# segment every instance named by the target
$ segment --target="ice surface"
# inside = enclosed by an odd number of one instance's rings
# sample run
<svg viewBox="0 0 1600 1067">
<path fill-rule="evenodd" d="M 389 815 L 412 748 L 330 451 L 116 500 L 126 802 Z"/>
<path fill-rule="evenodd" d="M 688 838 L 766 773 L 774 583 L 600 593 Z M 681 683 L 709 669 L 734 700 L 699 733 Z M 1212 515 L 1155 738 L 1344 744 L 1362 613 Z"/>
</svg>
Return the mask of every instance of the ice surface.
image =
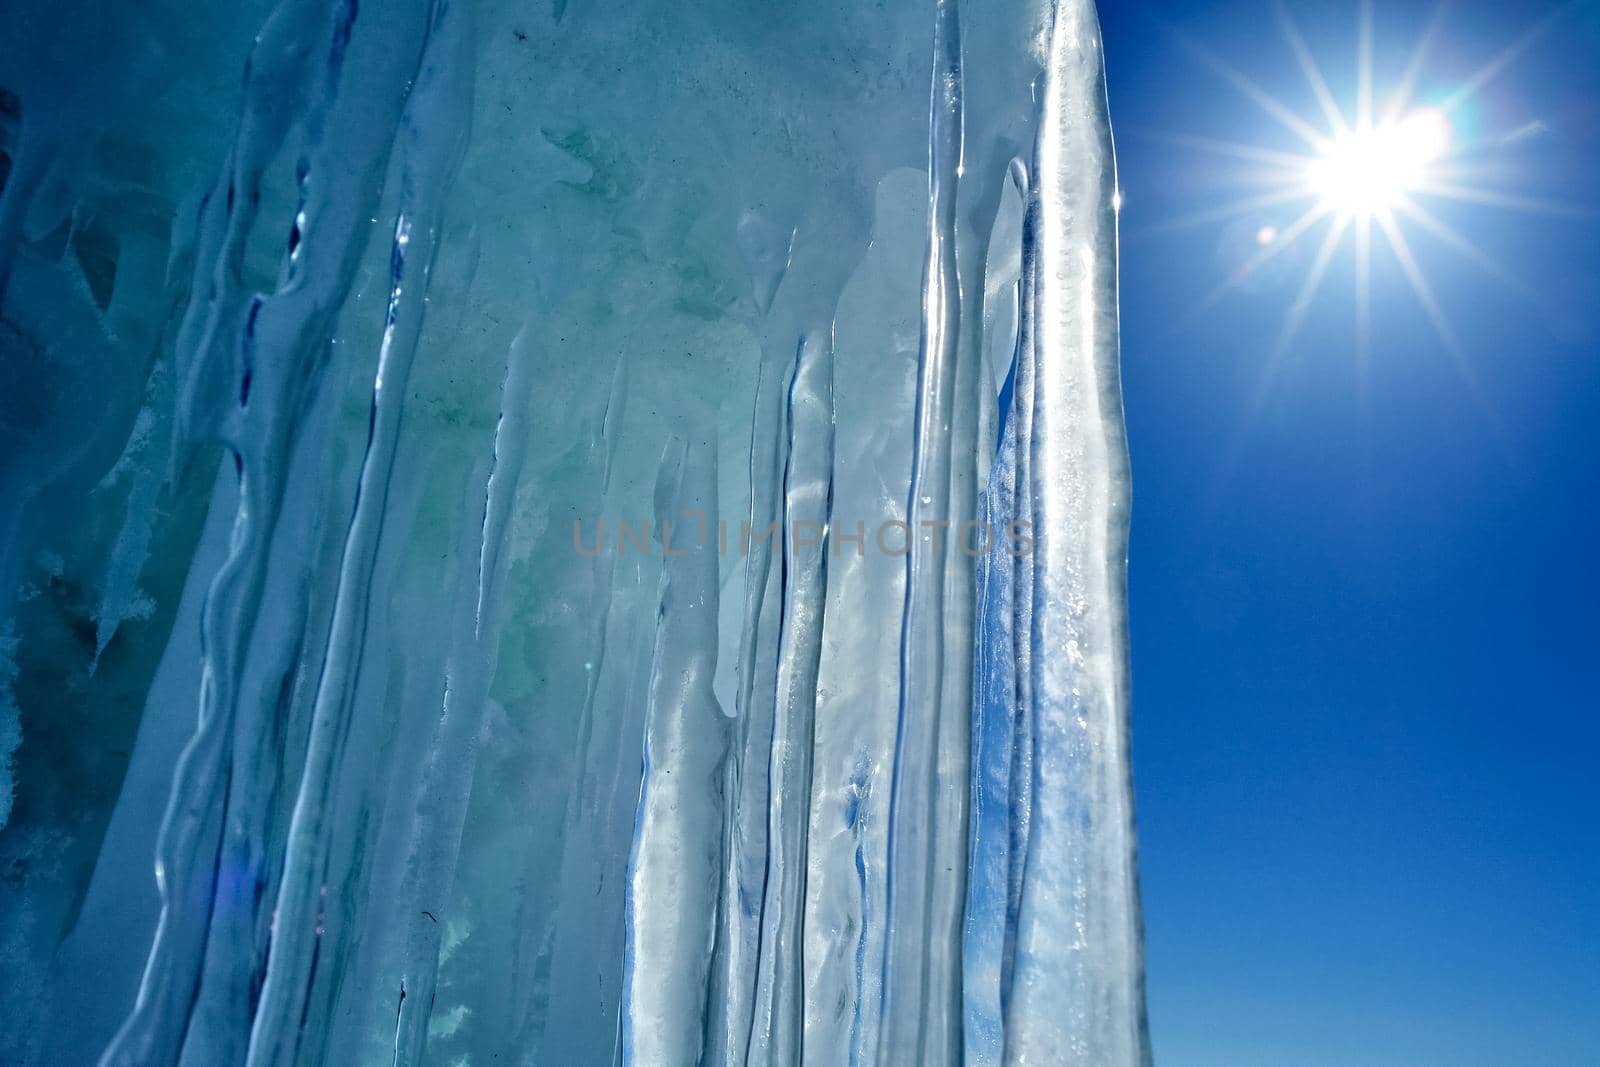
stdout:
<svg viewBox="0 0 1600 1067">
<path fill-rule="evenodd" d="M 1115 178 L 1095 12 L 1088 0 L 776 4 L 471 0 L 253 0 L 224 5 L 2 0 L 0 29 L 0 1063 L 130 1065 L 887 1065 L 1147 1062 L 1128 750 L 1125 579 L 1128 479 L 1117 370 Z"/>
</svg>

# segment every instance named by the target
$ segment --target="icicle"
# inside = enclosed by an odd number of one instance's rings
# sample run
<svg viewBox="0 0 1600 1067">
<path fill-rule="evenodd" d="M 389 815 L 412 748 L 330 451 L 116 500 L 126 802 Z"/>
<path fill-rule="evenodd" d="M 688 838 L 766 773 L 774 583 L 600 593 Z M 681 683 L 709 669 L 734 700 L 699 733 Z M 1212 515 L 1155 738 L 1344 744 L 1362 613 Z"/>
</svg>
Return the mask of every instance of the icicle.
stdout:
<svg viewBox="0 0 1600 1067">
<path fill-rule="evenodd" d="M 913 468 L 907 513 L 911 534 L 901 651 L 899 699 L 889 837 L 889 885 L 879 1058 L 888 1063 L 946 1064 L 959 1055 L 959 896 L 938 891 L 941 864 L 965 840 L 966 827 L 941 825 L 936 815 L 939 764 L 952 756 L 940 752 L 945 623 L 945 578 L 953 517 L 957 526 L 968 516 L 951 515 L 951 427 L 956 375 L 960 293 L 955 261 L 956 189 L 962 158 L 962 85 L 959 16 L 956 0 L 939 0 L 936 6 L 929 139 L 929 240 L 925 268 Z"/>
<path fill-rule="evenodd" d="M 50 3 L 24 0 L 23 59 L 0 93 L 0 346 L 72 371 L 17 378 L 46 417 L 1 431 L 0 766 L 17 744 L 11 588 L 38 546 L 69 559 L 30 603 L 18 687 L 31 700 L 61 657 L 69 683 L 94 651 L 97 693 L 150 692 L 90 744 L 106 751 L 144 715 L 120 798 L 91 800 L 85 824 L 109 826 L 92 876 L 34 877 L 8 901 L 57 884 L 82 893 L 82 919 L 55 944 L 22 924 L 26 975 L 46 975 L 36 1036 L 0 1038 L 0 1058 L 140 1067 L 519 1061 L 678 1067 L 979 1067 L 1065 1061 L 1135 1067 L 1146 1061 L 1128 766 L 1123 561 L 1128 494 L 1117 379 L 1114 181 L 1096 27 L 1089 0 L 1002 2 L 961 26 L 957 0 L 933 3 L 932 54 L 905 39 L 916 4 L 856 5 L 838 26 L 782 16 L 757 32 L 722 34 L 721 17 L 661 7 L 644 20 L 441 0 L 248 0 L 235 59 L 214 60 L 213 23 L 158 0 L 158 35 L 43 21 Z M 107 110 L 108 85 L 53 86 L 99 42 L 167 44 L 188 32 L 194 50 L 128 49 L 173 74 L 177 111 L 151 98 Z M 84 509 L 40 485 L 115 454 L 154 352 L 163 361 L 138 433 L 172 442 L 164 465 L 142 437 L 127 445 L 128 475 Z M 147 660 L 152 626 L 115 634 L 157 576 L 170 594 L 208 490 L 215 502 L 160 671 Z M 24 748 L 17 813 L 28 839 L 90 847 L 39 813 L 44 750 Z M 224 446 L 220 488 L 168 475 Z M 717 35 L 702 64 L 655 43 Z M 484 281 L 468 290 L 449 265 L 482 253 Z M 161 918 L 136 877 L 154 847 Z M 486 457 L 488 401 L 502 359 L 500 420 Z M 632 559 L 617 534 L 655 511 Z M 446 210 L 469 237 L 437 254 Z M 971 518 L 989 527 L 988 551 L 969 559 Z M 10 837 L 0 860 L 45 869 Z M 696 442 L 655 457 L 665 427 Z M 484 133 L 459 183 L 470 119 Z M 0 826 L 9 815 L 10 773 L 0 768 Z M 676 120 L 703 101 L 705 134 Z M 352 386 L 377 363 L 368 408 Z M 172 231 L 166 290 L 155 267 Z M 382 218 L 393 243 L 366 253 Z"/>
<path fill-rule="evenodd" d="M 741 530 L 738 551 L 742 554 L 745 579 L 732 745 L 725 787 L 730 800 L 725 817 L 726 860 L 720 905 L 710 1013 L 707 1064 L 734 1067 L 744 1063 L 751 1036 L 763 891 L 767 875 L 771 737 L 776 700 L 777 638 L 780 597 L 769 594 L 775 567 L 772 538 L 759 536 L 776 520 L 775 506 L 787 453 L 785 392 L 769 364 L 762 363 L 751 416 L 749 529 L 753 532 L 747 545 Z"/>
<path fill-rule="evenodd" d="M 415 532 L 386 527 L 377 596 L 389 595 L 389 612 L 375 612 L 368 653 L 381 651 L 379 640 L 390 646 L 392 677 L 384 677 L 386 691 L 378 703 L 358 705 L 357 714 L 372 720 L 367 737 L 382 731 L 382 739 L 367 746 L 378 758 L 375 786 L 383 792 L 356 833 L 369 832 L 370 865 L 356 877 L 333 875 L 343 883 L 345 905 L 326 928 L 334 939 L 349 931 L 348 955 L 326 1008 L 328 1035 L 316 1051 L 325 1063 L 392 1063 L 399 1021 L 395 993 L 402 985 L 415 994 L 411 961 L 428 956 L 428 938 L 442 912 L 437 892 L 424 902 L 417 889 L 429 872 L 415 866 L 418 803 L 430 789 L 427 773 L 440 742 L 449 658 L 459 652 L 458 624 L 470 635 L 479 539 L 491 456 L 484 454 L 462 478 L 449 554 L 434 567 L 422 566 L 407 538 Z M 403 621 L 409 614 L 425 612 L 430 621 L 449 623 L 449 641 L 435 628 L 409 633 Z M 358 794 L 360 752 L 341 773 L 341 795 Z M 409 448 L 399 461 L 402 469 L 421 458 L 422 449 Z M 410 502 L 399 498 L 390 506 L 397 519 L 408 514 Z M 431 797 L 438 807 L 448 806 L 454 795 Z M 402 1007 L 413 1012 L 420 1002 L 409 996 Z M 363 678 L 373 676 L 371 659 L 363 664 Z M 404 485 L 396 483 L 394 497 L 400 498 Z"/>
<path fill-rule="evenodd" d="M 1029 679 L 1032 570 L 1028 557 L 1018 555 L 1016 535 L 1031 528 L 1033 510 L 1028 487 L 1029 455 L 1024 445 L 1031 438 L 1034 371 L 1033 268 L 1031 259 L 1022 264 L 1017 336 L 998 404 L 1000 437 L 983 502 L 983 518 L 1002 549 L 985 554 L 979 561 L 977 649 L 974 662 L 973 767 L 969 877 L 963 963 L 965 1061 L 969 1067 L 999 1063 L 1004 1050 L 1003 1005 L 1009 998 L 1016 907 L 1026 858 L 1023 852 L 1032 805 L 1031 778 L 1032 726 Z M 1026 201 L 1029 175 L 1020 160 L 1009 167 L 1012 183 Z"/>
<path fill-rule="evenodd" d="M 248 395 L 245 345 L 261 308 L 258 296 L 248 291 L 242 276 L 247 243 L 259 220 L 260 192 L 266 171 L 297 123 L 312 137 L 327 121 L 328 112 L 338 106 L 353 11 L 311 0 L 282 0 L 262 29 L 245 71 L 245 101 L 234 145 L 210 192 L 199 201 L 191 300 L 178 334 L 175 356 L 178 396 L 173 429 L 173 467 L 181 467 L 196 442 L 229 435 L 232 402 Z M 320 199 L 337 217 L 343 213 L 327 194 L 321 195 L 302 178 L 303 206 L 294 223 L 291 246 L 284 257 L 284 272 L 302 277 L 339 270 L 339 249 L 305 244 Z M 330 153 L 309 144 L 299 162 L 300 173 L 307 177 L 331 163 Z M 364 213 L 345 216 L 352 232 L 350 255 L 365 246 Z M 339 273 L 325 280 L 341 298 L 354 264 L 347 262 Z M 370 145 L 386 163 L 389 142 Z M 375 191 L 363 190 L 362 200 L 376 200 Z M 311 40 L 327 42 L 322 49 L 306 47 Z"/>
<path fill-rule="evenodd" d="M 712 691 L 717 647 L 717 556 L 714 538 L 693 539 L 694 523 L 682 519 L 684 512 L 703 512 L 710 530 L 716 528 L 714 451 L 699 444 L 688 448 L 675 492 L 658 504 L 657 523 L 668 522 L 680 533 L 676 548 L 664 537 L 662 549 L 666 558 L 650 685 L 644 752 L 644 770 L 628 872 L 621 1056 L 626 1067 L 698 1063 L 702 1052 L 707 991 L 722 869 L 723 765 L 728 750 L 727 723 Z"/>
<path fill-rule="evenodd" d="M 441 0 L 434 9 L 427 45 L 401 122 L 403 155 L 401 202 L 393 244 L 389 311 L 373 392 L 370 427 L 355 508 L 347 534 L 334 611 L 279 891 L 268 964 L 250 1037 L 248 1063 L 254 1067 L 292 1064 L 296 1055 L 302 1006 L 314 974 L 321 931 L 330 798 L 345 742 L 369 607 L 370 583 L 384 517 L 408 380 L 424 319 L 429 280 L 438 245 L 445 201 L 465 148 L 473 77 L 464 52 L 471 39 L 470 8 L 456 0 Z M 503 522 L 507 501 L 491 483 L 486 522 Z M 483 601 L 480 593 L 473 632 L 478 635 Z"/>
<path fill-rule="evenodd" d="M 534 391 L 530 342 L 521 334 L 511 348 L 503 391 L 501 416 L 495 438 L 494 459 L 483 499 L 476 573 L 462 583 L 460 606 L 453 616 L 444 705 L 424 767 L 411 822 L 410 846 L 402 871 L 401 899 L 409 905 L 400 912 L 409 919 L 401 984 L 406 994 L 399 1003 L 392 1067 L 404 1067 L 421 1061 L 437 975 L 441 927 L 439 921 L 454 879 L 489 686 L 497 661 L 502 610 L 498 594 L 505 568 L 501 554 L 526 450 Z"/>
<path fill-rule="evenodd" d="M 613 592 L 611 666 L 598 686 L 596 705 L 608 711 L 592 749 L 596 778 L 594 810 L 583 830 L 593 837 L 572 845 L 592 867 L 586 871 L 581 863 L 563 871 L 563 887 L 569 872 L 581 891 L 577 898 L 562 893 L 553 931 L 542 920 L 534 928 L 553 941 L 550 973 L 557 976 L 552 985 L 539 1062 L 565 1062 L 614 1050 L 618 1040 L 623 983 L 628 847 L 639 796 L 644 727 L 650 692 L 651 644 L 656 614 L 633 587 Z M 518 1034 L 514 1047 L 522 1047 L 527 1034 L 539 1032 L 532 1027 Z M 538 945 L 524 949 L 526 959 Z"/>
<path fill-rule="evenodd" d="M 590 612 L 584 702 L 581 708 L 575 763 L 578 769 L 568 797 L 555 901 L 540 923 L 541 941 L 551 942 L 550 1005 L 541 1044 L 544 1059 L 563 1062 L 614 1038 L 620 977 L 622 874 L 617 853 L 619 822 L 610 787 L 616 768 L 631 763 L 637 771 L 637 745 L 619 746 L 618 735 L 630 732 L 626 706 L 601 701 L 602 685 L 615 686 L 615 673 L 628 667 L 615 665 L 607 653 L 645 642 L 632 640 L 638 621 L 633 613 L 613 619 L 617 555 L 615 540 L 606 540 L 622 513 L 608 499 L 627 395 L 626 361 L 619 359 L 588 466 L 598 477 L 601 512 L 596 535 L 600 548 L 591 565 Z M 596 1000 L 607 1008 L 593 1011 Z"/>
<path fill-rule="evenodd" d="M 828 525 L 830 517 L 834 434 L 831 337 L 813 333 L 802 339 L 788 399 L 789 447 L 785 474 L 781 564 L 783 576 L 775 710 L 771 735 L 768 842 L 753 1020 L 747 1064 L 799 1065 L 804 1011 L 802 944 L 817 676 L 822 650 L 823 611 L 827 585 Z"/>
<path fill-rule="evenodd" d="M 1024 236 L 1024 326 L 1018 369 L 1034 371 L 1031 402 L 1019 389 L 1017 407 L 1032 407 L 1032 423 L 1017 422 L 1018 491 L 1031 503 L 1032 553 L 1023 559 L 1013 603 L 1032 612 L 1016 614 L 1017 677 L 1028 684 L 1018 693 L 1010 807 L 1026 824 L 1013 823 L 1011 881 L 1017 899 L 1007 918 L 1014 931 L 1001 955 L 1000 1001 L 1004 1014 L 999 1063 L 1018 1064 L 1063 1058 L 1130 1067 L 1150 1061 L 1142 994 L 1142 968 L 1127 745 L 1128 702 L 1125 571 L 1129 487 L 1118 372 L 1115 177 L 1098 26 L 1089 0 L 1061 0 L 1052 10 L 1041 115 Z M 996 1045 L 986 1032 L 987 1045 L 971 1062 L 995 1062 Z M 980 655 L 1005 655 L 1004 641 L 997 640 Z M 999 635 L 986 627 L 985 644 Z"/>
<path fill-rule="evenodd" d="M 242 492 L 229 556 L 208 593 L 202 621 L 203 658 L 199 724 L 175 771 L 170 802 L 157 846 L 156 873 L 163 909 L 135 1007 L 102 1059 L 104 1067 L 171 1061 L 187 1029 L 213 905 L 214 852 L 244 660 L 254 635 L 273 531 L 281 509 L 287 462 L 300 411 L 314 388 L 316 360 L 326 349 L 334 318 L 350 286 L 392 141 L 382 121 L 385 106 L 396 116 L 404 94 L 387 94 L 377 113 L 340 86 L 341 73 L 362 84 L 391 87 L 413 76 L 421 27 L 402 11 L 389 18 L 380 39 L 350 47 L 351 8 L 340 6 L 326 20 L 319 5 L 287 0 L 258 44 L 258 55 L 270 73 L 247 84 L 247 96 L 270 114 L 277 94 L 297 99 L 301 67 L 284 56 L 319 52 L 327 61 L 315 76 L 326 105 L 313 111 L 318 125 L 301 164 L 305 222 L 282 289 L 253 299 L 237 337 L 230 388 L 186 391 L 180 398 L 180 419 L 196 405 L 222 405 L 228 416 L 198 422 L 219 428 L 233 449 Z M 225 270 L 224 242 L 214 229 L 232 225 L 226 215 L 203 220 L 196 271 Z M 238 134 L 242 154 L 266 153 L 281 135 L 282 123 L 267 123 L 265 132 L 247 120 Z M 180 334 L 179 351 L 211 352 L 218 322 Z M 235 943 L 212 947 L 248 969 L 251 953 Z M 325 48 L 305 50 L 305 41 L 321 39 Z M 292 635 L 277 634 L 269 639 L 292 645 Z"/>
<path fill-rule="evenodd" d="M 736 243 L 751 277 L 752 292 L 759 314 L 766 315 L 790 263 L 795 233 L 793 226 L 786 229 L 758 211 L 746 210 L 741 216 L 736 229 Z"/>
</svg>

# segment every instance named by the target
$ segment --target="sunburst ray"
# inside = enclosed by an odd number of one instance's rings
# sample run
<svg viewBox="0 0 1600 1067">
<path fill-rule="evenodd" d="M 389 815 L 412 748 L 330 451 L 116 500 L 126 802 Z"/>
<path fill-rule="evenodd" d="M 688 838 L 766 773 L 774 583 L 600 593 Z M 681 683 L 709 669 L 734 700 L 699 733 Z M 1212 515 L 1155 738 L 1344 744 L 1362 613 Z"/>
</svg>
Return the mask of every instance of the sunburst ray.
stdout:
<svg viewBox="0 0 1600 1067">
<path fill-rule="evenodd" d="M 1274 8 L 1281 29 L 1332 131 L 1337 136 L 1348 132 L 1348 125 L 1320 69 L 1282 0 L 1276 0 Z"/>
<path fill-rule="evenodd" d="M 1397 212 L 1423 229 L 1504 286 L 1535 303 L 1542 302 L 1531 286 L 1505 268 L 1474 243 L 1412 199 L 1408 198 L 1397 205 Z"/>
<path fill-rule="evenodd" d="M 1219 222 L 1227 222 L 1266 209 L 1308 200 L 1310 195 L 1300 189 L 1278 189 L 1271 192 L 1240 199 L 1199 212 L 1180 216 L 1140 228 L 1136 234 L 1145 235 L 1187 229 Z"/>
<path fill-rule="evenodd" d="M 1330 212 L 1319 205 L 1313 205 L 1293 221 L 1244 263 L 1230 272 L 1224 280 L 1178 317 L 1173 326 L 1173 330 L 1180 330 L 1197 319 L 1200 315 L 1229 293 L 1235 290 L 1249 277 L 1294 245 L 1298 238 L 1322 220 L 1330 217 Z"/>
<path fill-rule="evenodd" d="M 1373 63 L 1374 41 L 1372 0 L 1362 0 L 1358 7 L 1356 99 L 1356 120 L 1355 125 L 1358 130 L 1366 130 L 1372 128 Z"/>
<path fill-rule="evenodd" d="M 1187 37 L 1179 37 L 1180 43 L 1203 64 L 1266 112 L 1287 130 L 1293 133 L 1315 151 L 1322 151 L 1328 143 L 1328 137 L 1311 125 L 1241 72 L 1227 63 L 1213 51 Z"/>
<path fill-rule="evenodd" d="M 1256 163 L 1281 170 L 1285 178 L 1301 173 L 1314 157 L 1240 142 L 1185 133 L 1146 129 L 1123 130 L 1119 128 L 1119 136 L 1129 131 L 1135 136 L 1198 150 L 1209 154 Z"/>
<path fill-rule="evenodd" d="M 1409 106 L 1426 59 L 1431 51 L 1447 7 L 1447 0 L 1440 0 L 1435 5 L 1428 22 L 1411 53 L 1380 119 L 1381 123 L 1395 122 Z"/>
<path fill-rule="evenodd" d="M 1532 25 L 1529 29 L 1499 52 L 1446 98 L 1441 107 L 1447 111 L 1453 111 L 1499 75 L 1570 10 L 1575 6 L 1577 0 L 1570 0 Z"/>
<path fill-rule="evenodd" d="M 1592 220 L 1600 216 L 1595 209 L 1582 205 L 1524 196 L 1460 183 L 1431 181 L 1417 191 L 1428 196 L 1505 209 L 1530 214 L 1581 220 Z"/>
</svg>

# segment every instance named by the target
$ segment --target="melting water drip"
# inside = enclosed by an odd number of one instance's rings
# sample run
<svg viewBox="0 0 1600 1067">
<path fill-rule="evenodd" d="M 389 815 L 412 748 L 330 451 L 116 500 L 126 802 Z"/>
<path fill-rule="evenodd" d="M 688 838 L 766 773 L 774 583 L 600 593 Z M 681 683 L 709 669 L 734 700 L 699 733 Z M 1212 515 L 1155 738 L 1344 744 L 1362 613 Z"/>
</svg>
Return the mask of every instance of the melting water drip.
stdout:
<svg viewBox="0 0 1600 1067">
<path fill-rule="evenodd" d="M 0 945 L 1 1060 L 119 1065 L 504 1063 L 678 1065 L 1148 1063 L 1129 766 L 1125 555 L 1129 500 L 1117 351 L 1116 181 L 1097 21 L 1089 0 L 1017 0 L 965 20 L 958 0 L 752 13 L 629 0 L 627 19 L 584 9 L 515 10 L 486 0 L 257 0 L 226 18 L 161 10 L 73 32 L 69 10 L 25 1 L 33 52 L 0 97 L 0 334 L 11 391 L 0 459 L 0 753 L 8 753 L 0 829 L 10 924 Z M 159 56 L 176 88 L 130 117 L 115 93 L 155 84 L 140 55 Z M 64 76 L 92 45 L 111 57 L 105 99 Z M 45 714 L 80 727 L 79 751 L 50 752 Z M 87 769 L 108 780 L 65 800 L 43 784 Z"/>
</svg>

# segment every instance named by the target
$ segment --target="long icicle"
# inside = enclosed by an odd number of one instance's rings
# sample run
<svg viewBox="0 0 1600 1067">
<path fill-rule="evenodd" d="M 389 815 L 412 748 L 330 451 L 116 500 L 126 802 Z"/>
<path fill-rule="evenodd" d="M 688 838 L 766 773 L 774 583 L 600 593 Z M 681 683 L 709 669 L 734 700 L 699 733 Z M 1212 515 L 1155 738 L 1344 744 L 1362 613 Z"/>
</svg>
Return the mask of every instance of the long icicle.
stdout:
<svg viewBox="0 0 1600 1067">
<path fill-rule="evenodd" d="M 285 0 L 258 41 L 236 153 L 206 208 L 202 241 L 195 274 L 207 297 L 193 304 L 176 355 L 192 354 L 201 373 L 179 399 L 178 430 L 201 425 L 231 447 L 240 484 L 240 499 L 228 557 L 211 584 L 202 613 L 202 675 L 196 732 L 180 756 L 157 843 L 155 865 L 162 910 L 134 1007 L 101 1059 L 102 1067 L 135 1067 L 174 1060 L 190 1023 L 212 914 L 215 863 L 241 673 L 255 628 L 274 527 L 281 509 L 285 472 L 300 412 L 365 245 L 366 227 L 393 141 L 381 113 L 353 105 L 343 75 L 353 62 L 381 84 L 402 83 L 414 74 L 417 53 L 406 48 L 407 19 L 396 20 L 381 50 L 350 47 L 354 7 Z M 253 186 L 285 131 L 279 97 L 296 98 L 309 95 L 307 148 L 301 158 L 302 194 L 298 243 L 286 254 L 282 284 L 275 293 L 250 297 L 245 315 L 231 315 L 230 264 L 254 216 Z M 319 35 L 326 50 L 304 48 L 305 39 Z M 194 386 L 199 379 L 227 382 L 222 389 Z M 384 100 L 397 117 L 403 93 Z"/>
<path fill-rule="evenodd" d="M 770 737 L 768 846 L 764 900 L 762 906 L 755 1001 L 747 1064 L 777 1067 L 797 1067 L 801 1060 L 804 1002 L 802 940 L 810 812 L 817 680 L 822 651 L 823 618 L 827 584 L 834 434 L 831 336 L 814 331 L 802 339 L 788 399 L 790 441 L 785 475 L 781 538 L 782 601 L 775 711 Z"/>
<path fill-rule="evenodd" d="M 718 561 L 715 542 L 704 532 L 717 528 L 715 451 L 697 442 L 686 450 L 675 492 L 660 495 L 657 523 L 665 560 L 645 731 L 644 768 L 629 866 L 625 911 L 627 926 L 620 1034 L 622 1064 L 632 1067 L 698 1063 L 703 1049 L 705 1011 L 722 871 L 724 761 L 728 751 L 728 723 L 712 690 L 717 656 Z M 702 539 L 696 545 L 690 532 L 697 527 L 684 514 L 700 512 Z"/>
<path fill-rule="evenodd" d="M 290 828 L 267 969 L 249 1045 L 248 1067 L 287 1067 L 295 1061 L 301 1012 L 313 978 L 322 922 L 328 815 L 345 741 L 370 603 L 370 582 L 383 525 L 408 380 L 424 321 L 429 280 L 443 219 L 443 206 L 466 146 L 472 72 L 464 61 L 464 42 L 470 40 L 469 7 L 460 0 L 439 0 L 433 11 L 426 50 L 401 123 L 404 151 L 403 183 L 393 245 L 388 319 L 374 385 L 368 441 L 339 575 L 332 626 L 314 708 L 304 770 Z"/>
<path fill-rule="evenodd" d="M 606 702 L 602 686 L 627 665 L 628 629 L 636 620 L 612 619 L 617 577 L 615 542 L 607 542 L 606 531 L 617 528 L 613 476 L 627 397 L 627 364 L 625 356 L 616 365 L 611 390 L 590 449 L 587 469 L 599 472 L 599 511 L 595 558 L 589 563 L 591 616 L 587 640 L 586 678 L 574 762 L 575 771 L 563 821 L 561 852 L 549 914 L 536 923 L 540 945 L 549 945 L 550 1000 L 539 1041 L 543 1060 L 570 1057 L 573 1049 L 591 1046 L 599 1033 L 610 1039 L 615 1028 L 621 962 L 606 948 L 620 948 L 620 924 L 614 921 L 621 898 L 612 830 L 615 823 L 608 784 L 621 755 L 617 741 L 623 702 Z M 606 1006 L 598 1013 L 587 1008 L 597 1001 Z"/>
<path fill-rule="evenodd" d="M 900 680 L 889 834 L 887 940 L 883 979 L 883 1010 L 877 1046 L 880 1064 L 952 1064 L 960 1049 L 949 1040 L 960 1032 L 951 1017 L 959 1000 L 959 938 L 933 937 L 937 829 L 934 825 L 944 650 L 944 586 L 950 535 L 951 408 L 954 398 L 960 310 L 955 238 L 958 177 L 962 161 L 963 123 L 960 26 L 957 0 L 937 0 L 930 99 L 928 248 L 925 265 L 912 476 L 907 513 L 911 531 L 900 655 Z M 954 840 L 965 841 L 965 826 Z"/>
<path fill-rule="evenodd" d="M 1019 1064 L 1065 1059 L 1126 1067 L 1148 1063 L 1128 744 L 1126 565 L 1129 481 L 1118 368 L 1116 178 L 1098 23 L 1091 0 L 1057 0 L 1049 27 L 1047 64 L 1024 240 L 1032 281 L 1035 374 L 1032 428 L 1026 439 L 1034 526 L 1029 644 L 1032 722 L 1031 797 L 1005 1025 L 1004 1063 Z"/>
<path fill-rule="evenodd" d="M 444 700 L 412 810 L 409 848 L 398 888 L 412 904 L 403 913 L 409 918 L 392 1067 L 410 1067 L 422 1061 L 438 972 L 441 929 L 439 922 L 421 922 L 419 916 L 443 914 L 454 881 L 477 762 L 478 742 L 497 661 L 504 606 L 500 593 L 507 568 L 503 552 L 531 429 L 534 388 L 532 343 L 523 332 L 514 340 L 508 355 L 492 461 L 482 499 L 476 573 L 461 576 L 460 605 L 454 614 Z"/>
<path fill-rule="evenodd" d="M 763 891 L 767 870 L 770 739 L 776 692 L 776 656 L 765 655 L 779 610 L 771 537 L 744 542 L 741 532 L 738 551 L 742 553 L 745 580 L 730 757 L 725 777 L 729 800 L 723 823 L 727 850 L 719 912 L 708 1034 L 707 1067 L 738 1067 L 744 1063 L 752 1027 Z M 763 361 L 759 370 L 751 416 L 748 527 L 763 532 L 772 523 L 787 453 L 784 375 L 776 372 L 777 365 Z"/>
</svg>

